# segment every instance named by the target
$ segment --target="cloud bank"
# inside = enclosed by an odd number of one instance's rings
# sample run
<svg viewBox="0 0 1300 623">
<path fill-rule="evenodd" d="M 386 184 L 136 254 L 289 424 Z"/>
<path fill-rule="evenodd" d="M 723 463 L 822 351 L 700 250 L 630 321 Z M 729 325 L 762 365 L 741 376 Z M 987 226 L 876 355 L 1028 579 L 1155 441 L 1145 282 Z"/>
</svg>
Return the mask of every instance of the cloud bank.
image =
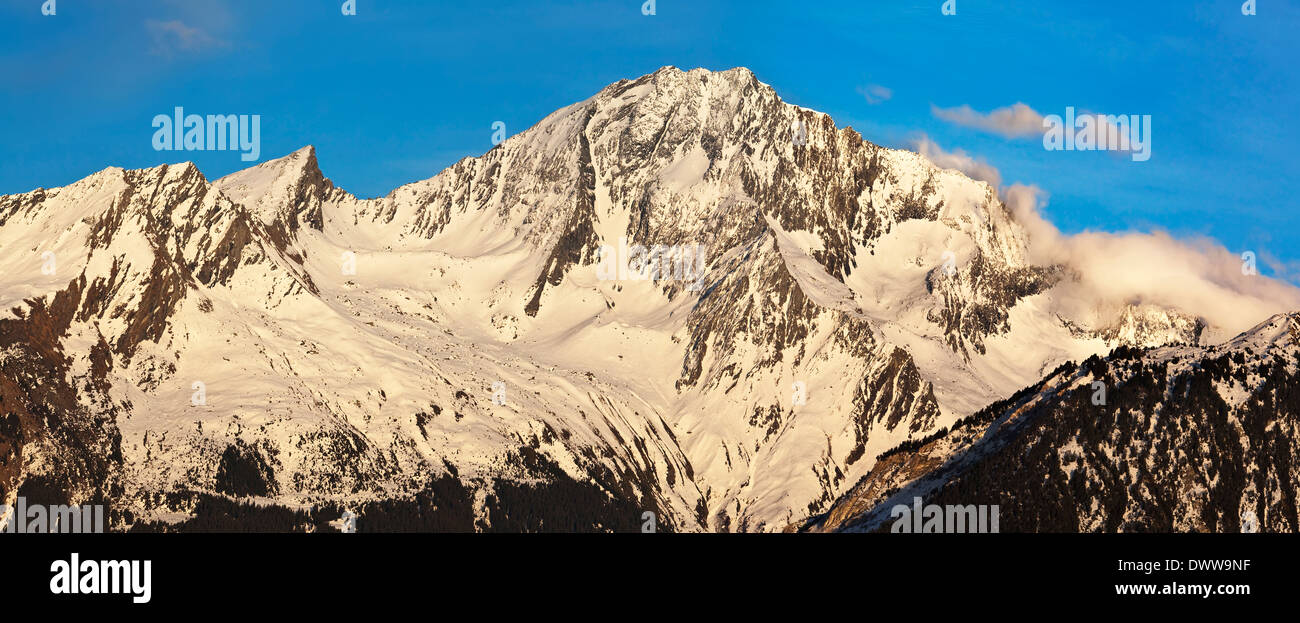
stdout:
<svg viewBox="0 0 1300 623">
<path fill-rule="evenodd" d="M 996 168 L 957 149 L 949 153 L 926 137 L 916 143 L 918 151 L 937 166 L 957 169 L 976 179 L 986 181 L 998 188 L 1000 197 L 1016 221 L 1024 228 L 1029 238 L 1028 261 L 1036 265 L 1062 265 L 1078 279 L 1064 279 L 1053 291 L 1054 312 L 1096 328 L 1108 327 L 1128 305 L 1146 305 L 1173 309 L 1202 318 L 1222 333 L 1216 337 L 1227 339 L 1251 328 L 1275 314 L 1300 310 L 1300 288 L 1280 280 L 1257 274 L 1245 274 L 1241 251 L 1231 251 L 1215 240 L 1205 237 L 1178 239 L 1164 231 L 1115 233 L 1087 231 L 1076 234 L 1064 234 L 1044 216 L 1047 196 L 1039 187 L 1016 183 L 1006 187 L 994 182 L 1002 178 Z M 1259 253 L 1263 262 L 1268 266 L 1282 265 L 1266 253 Z"/>
</svg>

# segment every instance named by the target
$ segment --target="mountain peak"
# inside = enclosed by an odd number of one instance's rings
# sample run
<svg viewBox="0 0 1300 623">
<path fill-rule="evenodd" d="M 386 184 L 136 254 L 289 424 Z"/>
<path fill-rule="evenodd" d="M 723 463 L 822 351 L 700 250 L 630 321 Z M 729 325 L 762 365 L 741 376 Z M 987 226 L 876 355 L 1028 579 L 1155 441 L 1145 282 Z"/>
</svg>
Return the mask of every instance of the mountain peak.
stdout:
<svg viewBox="0 0 1300 623">
<path fill-rule="evenodd" d="M 738 66 L 723 70 L 712 70 L 702 67 L 698 67 L 690 69 L 682 69 L 673 65 L 666 65 L 653 72 L 653 74 L 666 74 L 670 73 L 692 75 L 704 75 L 713 74 L 726 75 L 733 74 L 749 76 L 755 75 L 750 69 L 742 66 Z"/>
<path fill-rule="evenodd" d="M 743 67 L 735 67 L 724 70 L 716 71 L 701 67 L 685 70 L 669 65 L 663 67 L 646 77 L 658 79 L 669 78 L 677 79 L 694 80 L 707 84 L 712 81 L 721 80 L 739 85 L 756 84 L 762 84 L 750 69 Z"/>
<path fill-rule="evenodd" d="M 53 293 L 59 323 L 29 312 L 3 335 L 33 340 L 32 348 L 0 349 L 24 357 L 76 352 L 68 371 L 61 361 L 14 401 L 39 413 L 56 383 L 66 405 L 118 405 L 123 394 L 121 437 L 98 454 L 128 491 L 113 501 L 143 518 L 193 509 L 169 493 L 200 490 L 297 504 L 308 499 L 344 503 L 415 496 L 433 465 L 464 475 L 466 527 L 513 525 L 501 509 L 477 505 L 485 479 L 590 483 L 683 529 L 765 530 L 826 509 L 875 468 L 880 452 L 952 427 L 939 444 L 982 439 L 983 428 L 955 426 L 1022 389 L 1084 378 L 1077 365 L 1039 379 L 1062 361 L 1086 359 L 1111 347 L 1099 330 L 1128 345 L 1179 344 L 1158 354 L 1170 361 L 1205 348 L 1199 314 L 1147 305 L 1056 315 L 1066 271 L 1029 263 L 1028 234 L 988 185 L 934 166 L 918 154 L 881 147 L 781 98 L 744 67 L 715 71 L 667 66 L 559 110 L 494 149 L 375 200 L 352 197 L 323 177 L 312 145 L 208 183 L 190 162 L 139 170 L 107 169 L 69 188 L 0 198 L 0 303 Z M 48 435 L 32 444 L 32 476 L 91 445 Z M 1300 319 L 1277 316 L 1239 351 L 1300 333 Z M 189 394 L 194 381 L 213 381 L 211 404 L 196 405 Z M 256 476 L 250 484 L 227 477 L 232 465 Z M 509 406 L 496 401 L 495 384 L 510 388 Z M 573 406 L 581 395 L 593 397 L 591 414 Z M 113 349 L 104 359 L 89 350 L 101 340 Z M 47 270 L 40 264 L 47 249 L 59 260 Z M 83 430 L 105 430 L 86 412 Z M 1107 464 L 1102 474 L 1129 473 Z"/>
<path fill-rule="evenodd" d="M 241 184 L 249 186 L 252 191 L 264 184 L 280 180 L 289 180 L 294 181 L 305 176 L 321 175 L 314 146 L 307 145 L 291 153 L 230 174 L 219 179 L 215 184 L 232 188 Z"/>
<path fill-rule="evenodd" d="M 279 217 L 284 217 L 290 225 L 299 214 L 306 212 L 305 219 L 313 223 L 319 223 L 319 200 L 335 188 L 320 170 L 314 146 L 307 145 L 289 154 L 225 176 L 215 181 L 213 186 L 233 200 L 245 205 L 265 223 L 269 224 Z"/>
</svg>

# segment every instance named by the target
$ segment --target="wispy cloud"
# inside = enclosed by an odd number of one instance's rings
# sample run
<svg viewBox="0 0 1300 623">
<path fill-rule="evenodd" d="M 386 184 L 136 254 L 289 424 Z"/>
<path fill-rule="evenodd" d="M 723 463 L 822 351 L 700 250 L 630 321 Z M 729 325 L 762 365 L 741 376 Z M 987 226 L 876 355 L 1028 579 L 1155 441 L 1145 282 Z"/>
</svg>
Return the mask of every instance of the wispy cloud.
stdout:
<svg viewBox="0 0 1300 623">
<path fill-rule="evenodd" d="M 1266 250 L 1261 250 L 1259 254 L 1259 258 L 1273 273 L 1277 278 L 1296 283 L 1300 283 L 1300 261 L 1283 259 Z"/>
<path fill-rule="evenodd" d="M 160 21 L 156 20 L 149 20 L 144 23 L 152 39 L 151 52 L 156 55 L 170 57 L 186 53 L 195 53 L 208 50 L 227 47 L 229 43 L 210 34 L 199 28 L 189 26 L 179 20 Z"/>
<path fill-rule="evenodd" d="M 999 108 L 987 113 L 982 113 L 973 109 L 968 105 L 952 108 L 941 108 L 932 105 L 932 112 L 935 117 L 960 126 L 969 127 L 1011 138 L 1041 137 L 1043 133 L 1043 115 L 1023 103 L 1017 103 L 1011 106 Z"/>
<path fill-rule="evenodd" d="M 997 169 L 983 160 L 974 158 L 959 148 L 949 151 L 945 150 L 926 135 L 922 134 L 920 138 L 913 141 L 912 145 L 915 150 L 938 167 L 957 170 L 974 179 L 987 182 L 996 189 L 1001 186 L 1001 176 Z"/>
<path fill-rule="evenodd" d="M 857 92 L 865 98 L 869 105 L 874 105 L 879 104 L 892 98 L 893 93 L 892 89 L 876 84 L 871 84 L 864 86 L 857 87 Z"/>
</svg>

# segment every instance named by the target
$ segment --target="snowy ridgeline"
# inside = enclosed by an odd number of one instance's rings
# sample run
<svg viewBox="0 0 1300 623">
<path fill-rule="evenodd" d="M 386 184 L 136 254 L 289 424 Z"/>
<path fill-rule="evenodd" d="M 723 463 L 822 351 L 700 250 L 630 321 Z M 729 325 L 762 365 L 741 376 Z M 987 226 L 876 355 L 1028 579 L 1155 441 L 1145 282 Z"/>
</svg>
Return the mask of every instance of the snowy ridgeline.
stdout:
<svg viewBox="0 0 1300 623">
<path fill-rule="evenodd" d="M 5 500 L 24 488 L 77 502 L 108 491 L 111 523 L 162 527 L 235 512 L 224 497 L 287 510 L 276 527 L 325 526 L 356 510 L 356 525 L 418 529 L 638 529 L 643 512 L 655 512 L 661 530 L 777 530 L 824 511 L 870 471 L 882 451 L 928 435 L 1039 380 L 1052 368 L 1121 346 L 1217 342 L 1242 329 L 1208 324 L 1194 311 L 1141 302 L 1082 309 L 1057 295 L 1076 278 L 1068 267 L 1031 263 L 1029 235 L 992 188 L 909 152 L 878 147 L 819 113 L 786 104 L 746 70 L 684 72 L 667 68 L 560 110 L 486 153 L 377 199 L 359 200 L 323 177 L 311 146 L 210 183 L 191 163 L 140 170 L 106 169 L 66 187 L 0 197 L 0 348 L 6 403 L 25 405 L 6 425 L 32 433 L 0 438 L 20 460 L 0 469 Z M 69 438 L 98 453 L 75 454 Z"/>
</svg>

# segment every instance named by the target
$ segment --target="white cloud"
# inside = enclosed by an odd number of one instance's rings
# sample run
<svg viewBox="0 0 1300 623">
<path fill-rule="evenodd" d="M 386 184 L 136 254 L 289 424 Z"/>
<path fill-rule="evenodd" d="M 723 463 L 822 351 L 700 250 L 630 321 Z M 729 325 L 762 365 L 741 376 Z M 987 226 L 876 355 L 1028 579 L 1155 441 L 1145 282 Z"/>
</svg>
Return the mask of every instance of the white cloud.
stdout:
<svg viewBox="0 0 1300 623">
<path fill-rule="evenodd" d="M 946 109 L 932 106 L 932 113 L 938 118 L 960 126 L 975 128 L 1010 138 L 1041 137 L 1043 133 L 1043 116 L 1024 103 L 1017 103 L 1011 106 L 999 108 L 987 113 L 980 113 L 967 105 Z"/>
<path fill-rule="evenodd" d="M 869 104 L 874 105 L 879 104 L 892 98 L 893 93 L 892 89 L 879 85 L 872 84 L 865 86 L 861 86 L 857 88 L 857 92 L 864 97 Z"/>
<path fill-rule="evenodd" d="M 947 153 L 925 136 L 915 143 L 919 152 L 938 166 L 957 169 L 976 179 L 981 179 L 999 188 L 999 195 L 1017 222 L 1025 229 L 1029 239 L 1029 261 L 1037 265 L 1064 265 L 1078 280 L 1064 279 L 1053 292 L 1055 311 L 1066 317 L 1095 322 L 1097 327 L 1106 326 L 1128 305 L 1153 305 L 1195 315 L 1233 335 L 1251 328 L 1274 314 L 1300 310 L 1300 289 L 1284 281 L 1265 276 L 1243 274 L 1241 253 L 1228 250 L 1218 242 L 1206 237 L 1179 239 L 1164 231 L 1111 233 L 1088 231 L 1067 236 L 1042 215 L 1047 196 L 1039 187 L 1016 183 L 1002 188 L 997 181 L 1002 178 L 996 168 L 957 149 Z M 1261 250 L 1258 256 L 1282 278 L 1296 274 L 1297 263 L 1286 264 Z"/>
<path fill-rule="evenodd" d="M 1284 282 L 1259 275 L 1243 275 L 1241 257 L 1210 238 L 1176 239 L 1161 230 L 1150 233 L 1122 233 L 1086 232 L 1070 236 L 1057 236 L 1060 243 L 1055 249 L 1046 247 L 1041 240 L 1033 240 L 1037 252 L 1057 255 L 1079 275 L 1079 281 L 1065 284 L 1061 301 L 1077 308 L 1096 308 L 1099 302 L 1114 308 L 1127 304 L 1150 304 L 1173 308 L 1202 317 L 1213 326 L 1221 327 L 1234 334 L 1248 329 L 1276 313 L 1300 310 L 1300 290 Z"/>
</svg>

